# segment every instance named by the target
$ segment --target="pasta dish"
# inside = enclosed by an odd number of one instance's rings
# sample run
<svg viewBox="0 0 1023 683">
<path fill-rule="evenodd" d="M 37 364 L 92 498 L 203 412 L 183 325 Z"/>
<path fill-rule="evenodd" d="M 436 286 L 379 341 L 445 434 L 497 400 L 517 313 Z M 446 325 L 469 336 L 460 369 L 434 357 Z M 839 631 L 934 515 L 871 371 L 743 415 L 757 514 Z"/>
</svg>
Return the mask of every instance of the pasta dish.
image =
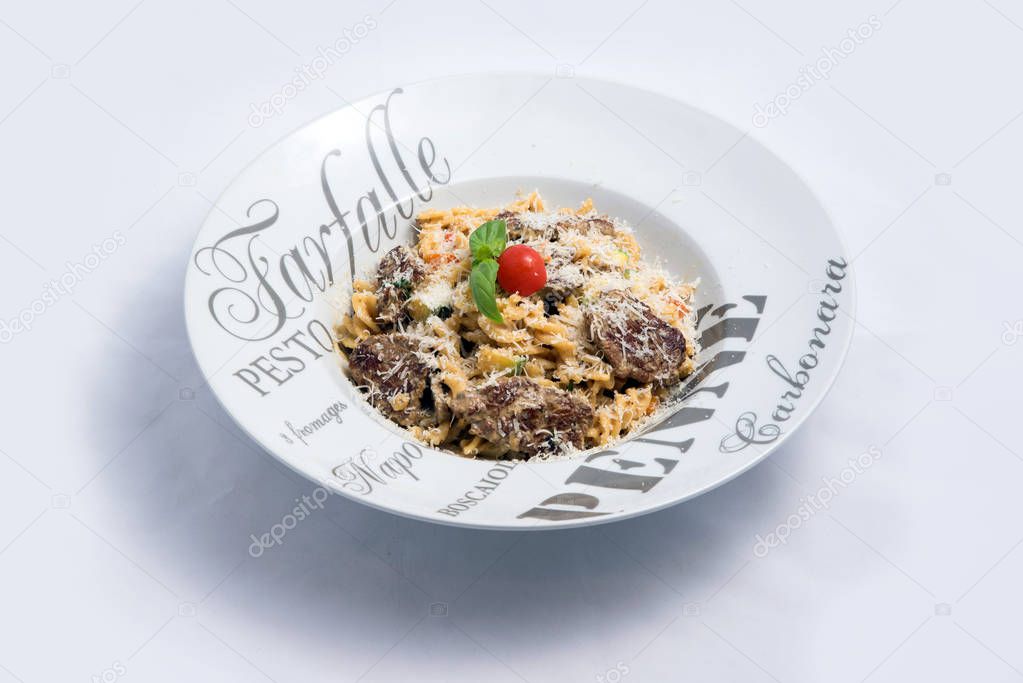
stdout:
<svg viewBox="0 0 1023 683">
<path fill-rule="evenodd" d="M 396 246 L 379 259 L 374 273 L 356 281 L 334 332 L 350 378 L 374 408 L 424 442 L 465 456 L 507 459 L 556 456 L 589 448 L 607 446 L 636 430 L 671 398 L 671 389 L 695 370 L 694 299 L 697 282 L 677 282 L 660 268 L 643 260 L 631 227 L 621 219 L 598 214 L 589 198 L 576 209 L 546 207 L 540 195 L 536 191 L 500 208 L 461 207 L 425 210 L 416 217 L 417 244 Z"/>
</svg>

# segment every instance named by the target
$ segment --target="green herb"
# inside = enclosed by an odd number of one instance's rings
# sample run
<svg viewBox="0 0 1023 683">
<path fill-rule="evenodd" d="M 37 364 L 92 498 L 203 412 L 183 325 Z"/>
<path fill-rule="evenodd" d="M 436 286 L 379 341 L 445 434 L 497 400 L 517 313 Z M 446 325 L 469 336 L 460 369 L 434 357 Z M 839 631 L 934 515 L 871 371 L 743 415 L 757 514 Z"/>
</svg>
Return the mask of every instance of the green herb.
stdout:
<svg viewBox="0 0 1023 683">
<path fill-rule="evenodd" d="M 527 361 L 527 357 L 517 357 L 514 363 L 512 371 L 513 376 L 516 376 L 524 374 L 524 367 Z"/>
<path fill-rule="evenodd" d="M 474 264 L 489 259 L 497 259 L 505 249 L 507 240 L 506 224 L 504 220 L 493 220 L 482 223 L 470 236 L 469 242 Z"/>
<path fill-rule="evenodd" d="M 479 311 L 488 318 L 499 323 L 505 322 L 496 302 L 496 276 L 498 268 L 497 262 L 491 258 L 475 264 L 472 268 L 469 281 L 473 297 Z"/>
<path fill-rule="evenodd" d="M 568 391 L 572 391 L 575 387 L 575 382 L 570 380 L 568 383 L 567 388 Z"/>
<path fill-rule="evenodd" d="M 408 279 L 402 278 L 391 283 L 394 287 L 400 290 L 406 297 L 410 296 L 412 289 L 412 284 Z"/>
<path fill-rule="evenodd" d="M 470 236 L 470 249 L 472 253 L 473 264 L 469 279 L 471 291 L 478 310 L 489 319 L 499 323 L 505 322 L 496 302 L 496 280 L 498 268 L 497 258 L 503 253 L 507 242 L 506 224 L 504 220 L 495 220 L 482 223 Z"/>
<path fill-rule="evenodd" d="M 442 319 L 448 319 L 453 313 L 452 307 L 444 305 L 438 308 L 432 314 Z"/>
</svg>

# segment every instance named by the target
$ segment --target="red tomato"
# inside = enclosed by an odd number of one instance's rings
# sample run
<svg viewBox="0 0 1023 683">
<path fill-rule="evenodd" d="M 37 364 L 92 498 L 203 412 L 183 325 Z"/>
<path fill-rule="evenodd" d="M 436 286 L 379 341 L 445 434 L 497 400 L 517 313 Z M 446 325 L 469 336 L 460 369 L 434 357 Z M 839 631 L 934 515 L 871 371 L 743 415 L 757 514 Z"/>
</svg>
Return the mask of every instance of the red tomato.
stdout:
<svg viewBox="0 0 1023 683">
<path fill-rule="evenodd" d="M 498 259 L 499 268 L 497 275 L 498 282 L 505 291 L 518 293 L 523 296 L 528 296 L 540 290 L 545 284 L 547 280 L 547 274 L 543 258 L 537 251 L 526 245 L 513 245 L 505 250 Z"/>
</svg>

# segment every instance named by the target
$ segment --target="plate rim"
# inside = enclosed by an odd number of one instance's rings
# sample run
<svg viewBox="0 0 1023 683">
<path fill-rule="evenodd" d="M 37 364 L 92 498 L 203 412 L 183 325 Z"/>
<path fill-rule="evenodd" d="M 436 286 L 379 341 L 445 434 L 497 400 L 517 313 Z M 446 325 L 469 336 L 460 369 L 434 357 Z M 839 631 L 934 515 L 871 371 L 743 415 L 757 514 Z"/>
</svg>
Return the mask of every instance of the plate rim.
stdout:
<svg viewBox="0 0 1023 683">
<path fill-rule="evenodd" d="M 387 505 L 367 497 L 357 497 L 331 481 L 317 479 L 259 440 L 224 402 L 200 362 L 195 343 L 196 335 L 189 317 L 192 276 L 192 255 L 200 234 L 228 191 L 253 167 L 282 143 L 300 132 L 340 112 L 393 92 L 395 88 L 404 88 L 463 78 L 514 77 L 553 80 L 557 77 L 530 70 L 493 70 L 441 75 L 404 83 L 360 97 L 294 127 L 264 147 L 258 154 L 236 171 L 217 196 L 199 224 L 186 262 L 182 299 L 186 333 L 192 357 L 217 403 L 252 443 L 307 481 L 325 488 L 328 492 L 381 511 L 422 522 L 465 529 L 504 531 L 554 531 L 589 527 L 621 521 L 660 511 L 706 494 L 732 481 L 760 464 L 788 441 L 817 410 L 831 392 L 848 359 L 857 323 L 858 291 L 854 259 L 850 260 L 844 287 L 848 287 L 850 301 L 846 315 L 853 321 L 844 335 L 833 371 L 825 378 L 820 392 L 787 431 L 742 466 L 682 496 L 604 515 L 556 521 L 534 520 L 532 524 L 497 524 L 458 518 L 447 519 L 429 516 L 425 513 Z M 845 259 L 850 255 L 846 238 L 830 210 L 805 176 L 752 130 L 744 131 L 727 118 L 661 91 L 610 78 L 574 75 L 570 80 L 603 84 L 656 96 L 690 109 L 717 121 L 754 142 L 787 168 L 807 191 L 824 215 Z M 527 467 L 537 464 L 523 461 L 518 466 Z"/>
</svg>

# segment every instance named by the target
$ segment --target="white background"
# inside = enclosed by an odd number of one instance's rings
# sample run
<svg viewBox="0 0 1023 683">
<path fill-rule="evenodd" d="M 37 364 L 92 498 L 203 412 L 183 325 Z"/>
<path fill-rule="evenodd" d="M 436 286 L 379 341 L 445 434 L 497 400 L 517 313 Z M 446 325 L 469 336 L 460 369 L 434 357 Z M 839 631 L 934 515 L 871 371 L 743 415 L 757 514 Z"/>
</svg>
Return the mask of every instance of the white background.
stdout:
<svg viewBox="0 0 1023 683">
<path fill-rule="evenodd" d="M 31 319 L 31 330 L 0 333 L 0 681 L 663 681 L 1023 680 L 1023 494 L 1023 432 L 1019 427 L 1023 308 L 1020 300 L 1023 120 L 1023 9 L 1009 0 L 818 2 L 589 2 L 271 2 L 267 0 L 110 0 L 100 3 L 4 3 L 0 11 L 0 278 L 0 320 Z M 832 213 L 854 256 L 859 298 L 857 331 L 846 367 L 831 394 L 802 430 L 763 465 L 700 499 L 643 518 L 571 532 L 517 533 L 466 531 L 406 520 L 333 498 L 258 558 L 248 547 L 314 488 L 244 438 L 201 384 L 185 338 L 180 294 L 190 245 L 212 201 L 253 156 L 298 125 L 360 97 L 438 75 L 505 69 L 616 79 L 659 91 L 707 109 L 765 142 L 804 176 Z M 754 106 L 771 100 L 873 14 L 882 25 L 761 129 L 752 125 Z M 251 104 L 271 100 L 302 66 L 369 17 L 376 27 L 259 127 L 251 126 Z M 829 507 L 798 518 L 806 500 L 872 446 L 881 450 L 876 462 L 840 487 Z M 118 234 L 125 242 L 78 276 L 72 293 L 41 302 L 45 286 Z M 639 148 L 658 144 L 626 120 L 608 135 L 632 137 Z M 764 553 L 756 538 L 780 530 L 787 542 Z"/>
</svg>

